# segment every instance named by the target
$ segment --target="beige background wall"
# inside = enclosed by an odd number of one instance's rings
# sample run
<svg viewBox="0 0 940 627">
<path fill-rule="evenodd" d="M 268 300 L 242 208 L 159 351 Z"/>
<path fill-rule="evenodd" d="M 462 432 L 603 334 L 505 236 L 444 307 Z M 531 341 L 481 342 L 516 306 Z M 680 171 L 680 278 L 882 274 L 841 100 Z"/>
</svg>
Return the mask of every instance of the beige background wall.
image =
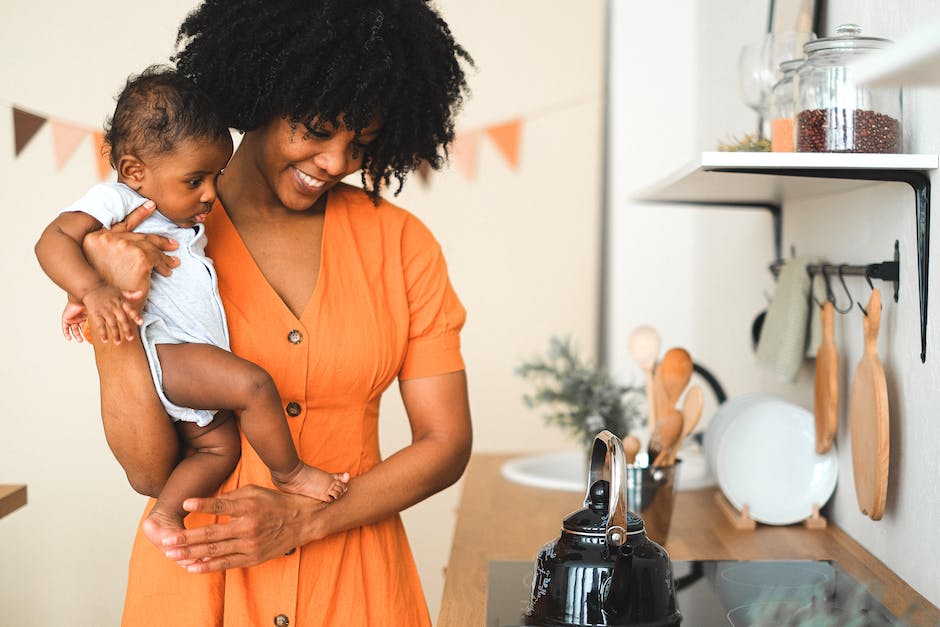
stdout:
<svg viewBox="0 0 940 627">
<path fill-rule="evenodd" d="M 7 293 L 0 332 L 0 483 L 29 483 L 29 506 L 0 521 L 0 624 L 91 627 L 117 624 L 126 576 L 126 555 L 144 500 L 132 492 L 105 445 L 98 415 L 97 385 L 89 348 L 65 343 L 56 331 L 63 297 L 42 275 L 32 255 L 33 242 L 55 211 L 97 180 L 88 139 L 61 172 L 54 167 L 48 124 L 14 160 L 10 103 L 77 124 L 99 127 L 126 75 L 170 55 L 178 22 L 195 3 L 187 0 L 127 4 L 106 0 L 75 2 L 7 0 L 0 8 L 0 116 L 8 116 L 0 125 L 0 204 L 7 216 L 0 240 L 0 271 Z M 470 382 L 477 450 L 553 449 L 571 446 L 519 400 L 526 387 L 511 373 L 520 360 L 543 351 L 551 334 L 571 334 L 587 355 L 596 343 L 601 120 L 603 3 L 598 0 L 571 5 L 537 0 L 459 2 L 448 0 L 438 3 L 457 37 L 475 56 L 480 70 L 471 76 L 473 95 L 458 126 L 461 131 L 479 129 L 520 116 L 524 119 L 520 167 L 512 171 L 486 139 L 481 141 L 476 180 L 468 181 L 455 169 L 436 177 L 427 189 L 415 179 L 397 200 L 427 221 L 444 245 L 454 282 L 471 315 L 463 337 Z M 404 513 L 433 615 L 437 613 L 458 491 L 457 486 Z M 408 428 L 395 390 L 390 390 L 383 407 L 382 449 L 389 453 L 407 442 Z"/>
</svg>

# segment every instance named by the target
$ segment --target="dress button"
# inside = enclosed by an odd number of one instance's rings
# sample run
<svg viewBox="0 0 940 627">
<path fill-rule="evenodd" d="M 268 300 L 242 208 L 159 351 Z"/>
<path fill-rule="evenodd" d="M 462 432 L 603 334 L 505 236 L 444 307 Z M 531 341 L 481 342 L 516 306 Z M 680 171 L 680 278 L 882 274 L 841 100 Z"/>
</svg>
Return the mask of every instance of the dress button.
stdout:
<svg viewBox="0 0 940 627">
<path fill-rule="evenodd" d="M 299 344 L 303 339 L 302 333 L 298 330 L 294 329 L 289 332 L 287 336 L 288 341 L 294 344 Z"/>
<path fill-rule="evenodd" d="M 274 625 L 277 627 L 289 627 L 289 620 L 287 616 L 283 614 L 278 614 L 274 619 Z"/>
<path fill-rule="evenodd" d="M 286 407 L 286 412 L 289 416 L 294 417 L 298 416 L 301 412 L 302 408 L 298 403 L 294 402 L 289 402 Z"/>
</svg>

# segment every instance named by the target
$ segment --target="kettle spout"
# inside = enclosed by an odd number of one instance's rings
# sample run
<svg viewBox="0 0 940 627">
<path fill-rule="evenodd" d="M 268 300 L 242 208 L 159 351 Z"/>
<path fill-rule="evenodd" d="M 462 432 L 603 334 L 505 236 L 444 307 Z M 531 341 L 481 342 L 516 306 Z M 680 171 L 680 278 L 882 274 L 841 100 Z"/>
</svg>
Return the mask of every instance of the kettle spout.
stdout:
<svg viewBox="0 0 940 627">
<path fill-rule="evenodd" d="M 613 569 L 609 578 L 606 583 L 603 598 L 603 607 L 606 615 L 619 618 L 631 614 L 630 607 L 634 600 L 631 596 L 631 592 L 634 587 L 632 580 L 633 560 L 633 547 L 628 544 L 624 544 L 616 549 L 616 557 Z"/>
<path fill-rule="evenodd" d="M 642 625 L 646 627 L 670 627 L 680 625 L 681 617 L 676 602 L 674 583 L 668 557 L 662 548 L 648 541 L 637 545 L 626 543 L 618 548 L 614 567 L 602 591 L 602 606 L 609 625 Z"/>
</svg>

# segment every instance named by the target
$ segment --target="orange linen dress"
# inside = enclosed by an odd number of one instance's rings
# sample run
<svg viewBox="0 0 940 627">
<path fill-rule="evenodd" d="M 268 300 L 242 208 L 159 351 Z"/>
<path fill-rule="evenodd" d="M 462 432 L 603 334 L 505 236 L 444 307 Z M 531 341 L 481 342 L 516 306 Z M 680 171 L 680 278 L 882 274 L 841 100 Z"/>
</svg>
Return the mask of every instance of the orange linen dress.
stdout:
<svg viewBox="0 0 940 627">
<path fill-rule="evenodd" d="M 378 420 L 380 396 L 395 378 L 408 379 L 463 370 L 458 337 L 466 314 L 450 284 L 439 244 L 418 218 L 384 201 L 376 208 L 361 190 L 341 184 L 328 193 L 318 283 L 300 319 L 295 317 L 263 277 L 221 205 L 217 203 L 208 220 L 208 252 L 216 266 L 234 352 L 264 367 L 275 379 L 296 446 L 304 461 L 331 472 L 348 471 L 354 478 L 379 463 Z M 201 575 L 189 574 L 167 558 L 138 531 L 131 556 L 123 622 L 126 627 L 246 627 L 250 626 L 331 627 L 385 626 L 420 627 L 430 625 L 426 602 L 399 515 L 378 523 L 340 533 L 254 567 Z M 241 462 L 220 490 L 224 492 L 249 484 L 271 487 L 269 471 L 243 437 Z M 188 528 L 214 522 L 213 516 L 194 513 L 187 518 Z"/>
</svg>

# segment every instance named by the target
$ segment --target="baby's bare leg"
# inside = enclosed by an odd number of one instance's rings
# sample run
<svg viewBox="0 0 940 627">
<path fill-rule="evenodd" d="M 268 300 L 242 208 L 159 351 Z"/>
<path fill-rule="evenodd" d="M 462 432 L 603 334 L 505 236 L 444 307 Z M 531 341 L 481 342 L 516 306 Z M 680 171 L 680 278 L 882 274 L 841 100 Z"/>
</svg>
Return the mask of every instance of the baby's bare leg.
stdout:
<svg viewBox="0 0 940 627">
<path fill-rule="evenodd" d="M 204 427 L 188 422 L 177 422 L 177 428 L 183 441 L 189 446 L 189 454 L 182 459 L 171 474 L 142 527 L 146 535 L 158 547 L 162 547 L 162 540 L 168 533 L 183 528 L 183 520 L 187 514 L 181 505 L 186 498 L 208 496 L 214 493 L 233 470 L 240 456 L 240 439 L 235 421 L 228 411 L 220 411 L 211 423 Z"/>
<path fill-rule="evenodd" d="M 308 466 L 301 461 L 294 446 L 278 393 L 273 381 L 265 370 L 254 364 L 218 347 L 202 344 L 166 344 L 156 346 L 163 373 L 163 385 L 166 396 L 177 405 L 198 409 L 220 408 L 233 410 L 239 415 L 241 428 L 250 443 L 270 470 L 275 484 L 285 491 L 302 494 L 323 500 L 332 500 L 344 494 L 349 475 L 336 475 Z"/>
</svg>

